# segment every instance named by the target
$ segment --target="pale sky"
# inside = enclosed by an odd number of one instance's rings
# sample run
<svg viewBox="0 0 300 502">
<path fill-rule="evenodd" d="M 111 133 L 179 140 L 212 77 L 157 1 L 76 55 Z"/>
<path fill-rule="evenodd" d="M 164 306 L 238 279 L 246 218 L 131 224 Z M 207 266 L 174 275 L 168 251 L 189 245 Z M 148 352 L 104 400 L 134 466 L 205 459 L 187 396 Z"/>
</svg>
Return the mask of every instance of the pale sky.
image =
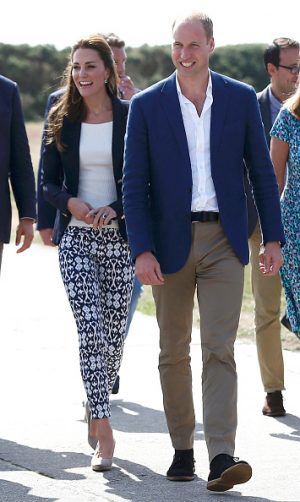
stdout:
<svg viewBox="0 0 300 502">
<path fill-rule="evenodd" d="M 300 0 L 280 0 L 222 0 L 183 0 L 179 1 L 161 0 L 90 0 L 86 1 L 70 0 L 4 0 L 1 5 L 0 24 L 0 42 L 14 44 L 28 43 L 29 45 L 48 44 L 54 45 L 59 49 L 70 46 L 83 36 L 96 32 L 104 32 L 113 31 L 123 38 L 128 46 L 136 47 L 144 44 L 159 45 L 171 43 L 171 24 L 183 5 L 187 11 L 196 10 L 203 10 L 213 19 L 216 46 L 243 43 L 270 43 L 274 38 L 284 36 L 300 40 L 299 20 L 300 16 Z"/>
</svg>

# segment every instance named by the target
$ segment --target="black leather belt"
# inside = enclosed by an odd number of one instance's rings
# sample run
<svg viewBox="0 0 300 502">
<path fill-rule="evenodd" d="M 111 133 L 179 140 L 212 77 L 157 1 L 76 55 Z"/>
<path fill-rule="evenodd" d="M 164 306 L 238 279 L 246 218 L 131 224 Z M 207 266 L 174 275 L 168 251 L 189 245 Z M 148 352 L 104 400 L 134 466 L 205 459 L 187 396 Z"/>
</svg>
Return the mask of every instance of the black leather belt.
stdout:
<svg viewBox="0 0 300 502">
<path fill-rule="evenodd" d="M 219 214 L 218 212 L 210 211 L 202 211 L 198 212 L 191 212 L 191 221 L 194 222 L 211 222 L 218 221 L 219 219 Z"/>
</svg>

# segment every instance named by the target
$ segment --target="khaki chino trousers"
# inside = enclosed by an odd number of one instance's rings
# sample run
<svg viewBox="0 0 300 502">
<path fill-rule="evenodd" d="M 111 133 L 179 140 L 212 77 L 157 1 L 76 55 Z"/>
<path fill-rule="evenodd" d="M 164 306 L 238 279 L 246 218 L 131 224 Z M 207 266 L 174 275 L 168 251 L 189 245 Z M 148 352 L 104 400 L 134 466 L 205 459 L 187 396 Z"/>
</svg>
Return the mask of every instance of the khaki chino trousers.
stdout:
<svg viewBox="0 0 300 502">
<path fill-rule="evenodd" d="M 255 229 L 249 240 L 251 267 L 251 274 L 252 290 L 255 303 L 255 321 L 256 341 L 258 358 L 263 385 L 266 392 L 272 392 L 284 389 L 284 369 L 281 340 L 280 308 L 281 306 L 281 283 L 279 274 L 269 277 L 264 277 L 261 273 L 259 267 L 259 254 L 261 239 L 261 233 L 259 223 Z"/>
<path fill-rule="evenodd" d="M 174 449 L 189 449 L 193 447 L 195 419 L 192 390 L 192 378 L 190 362 L 190 347 L 193 316 L 194 295 L 196 287 L 200 314 L 200 324 L 202 355 L 202 377 L 203 423 L 206 442 L 210 461 L 220 453 L 234 454 L 235 438 L 237 423 L 237 379 L 234 355 L 234 344 L 239 321 L 242 299 L 244 275 L 244 268 L 232 249 L 219 222 L 192 223 L 192 244 L 187 262 L 178 272 L 164 275 L 165 282 L 163 286 L 153 286 L 153 292 L 160 331 L 160 348 L 159 367 L 165 413 L 172 442 Z"/>
</svg>

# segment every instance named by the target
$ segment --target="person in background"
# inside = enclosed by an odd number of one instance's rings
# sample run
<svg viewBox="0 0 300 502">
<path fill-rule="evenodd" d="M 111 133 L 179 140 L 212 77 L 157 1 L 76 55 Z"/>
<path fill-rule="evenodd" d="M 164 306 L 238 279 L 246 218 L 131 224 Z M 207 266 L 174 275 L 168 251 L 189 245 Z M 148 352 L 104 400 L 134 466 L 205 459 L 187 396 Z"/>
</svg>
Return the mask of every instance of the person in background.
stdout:
<svg viewBox="0 0 300 502">
<path fill-rule="evenodd" d="M 103 35 L 113 52 L 115 62 L 117 71 L 119 78 L 119 83 L 118 85 L 120 96 L 122 99 L 130 101 L 133 96 L 140 90 L 134 86 L 132 79 L 126 74 L 126 66 L 127 56 L 126 51 L 125 44 L 124 40 L 120 39 L 116 34 L 112 33 L 108 33 Z"/>
<path fill-rule="evenodd" d="M 123 203 L 130 247 L 136 266 L 136 274 L 143 284 L 152 284 L 160 335 L 160 350 L 159 367 L 166 418 L 175 453 L 166 477 L 172 481 L 189 481 L 194 479 L 194 455 L 193 448 L 195 424 L 190 359 L 190 348 L 195 288 L 198 296 L 203 367 L 202 375 L 203 423 L 210 464 L 207 488 L 212 491 L 225 491 L 251 479 L 252 470 L 249 464 L 234 457 L 237 416 L 237 380 L 234 351 L 243 293 L 244 265 L 248 262 L 247 211 L 244 189 L 244 161 L 249 171 L 261 222 L 264 246 L 260 254 L 260 267 L 265 276 L 276 274 L 282 263 L 280 242 L 284 242 L 277 183 L 267 147 L 255 92 L 250 86 L 209 70 L 209 58 L 214 49 L 213 26 L 211 19 L 203 12 L 176 19 L 173 25 L 172 59 L 176 70 L 173 75 L 134 96 L 130 107 L 125 144 Z"/>
<path fill-rule="evenodd" d="M 107 34 L 102 35 L 112 50 L 118 76 L 119 77 L 118 84 L 119 97 L 126 100 L 130 100 L 135 93 L 140 92 L 134 85 L 131 78 L 126 75 L 126 63 L 127 57 L 124 40 L 120 39 L 117 35 L 111 32 Z M 37 228 L 44 244 L 50 246 L 54 245 L 52 239 L 54 220 L 55 222 L 56 209 L 44 199 L 41 188 L 40 180 L 41 168 L 41 163 L 40 161 L 38 173 L 38 187 L 37 191 L 38 197 L 38 213 Z M 131 323 L 140 297 L 142 292 L 142 285 L 136 276 L 133 285 L 132 297 L 130 303 L 126 328 L 125 339 L 128 335 Z M 63 93 L 63 88 L 51 93 L 48 98 L 45 113 L 45 125 L 47 122 L 47 117 L 50 109 Z M 116 394 L 119 392 L 120 378 L 118 374 L 113 387 L 112 394 Z M 89 436 L 89 442 L 93 448 L 96 442 Z M 87 408 L 86 415 L 87 421 L 89 417 L 89 412 Z"/>
<path fill-rule="evenodd" d="M 258 258 L 261 242 L 261 230 L 249 180 L 245 178 L 245 184 L 248 201 L 249 241 L 250 250 L 252 291 L 255 304 L 255 328 L 258 359 L 262 381 L 266 395 L 262 411 L 264 415 L 273 417 L 284 416 L 286 412 L 283 403 L 282 389 L 284 391 L 284 367 L 280 333 L 281 282 L 279 274 L 267 278 L 262 275 L 259 268 Z M 299 59 L 299 42 L 288 38 L 277 38 L 264 50 L 264 62 L 266 70 L 270 78 L 270 84 L 262 91 L 257 94 L 267 143 L 270 148 L 270 131 L 283 102 L 295 91 L 299 69 L 298 63 Z"/>
<path fill-rule="evenodd" d="M 292 332 L 300 339 L 300 238 L 299 234 L 300 220 L 300 186 L 299 182 L 300 172 L 300 89 L 299 85 L 294 95 L 287 100 L 284 106 L 281 110 L 271 130 L 271 156 L 274 166 L 278 182 L 280 193 L 282 194 L 281 201 L 282 214 L 286 243 L 283 250 L 284 262 L 280 273 L 285 293 L 287 309 L 287 317 L 290 323 Z M 299 62 L 292 68 L 295 68 L 295 74 L 299 73 L 300 66 Z M 288 173 L 286 182 L 286 171 L 288 167 Z"/>
<path fill-rule="evenodd" d="M 10 191 L 11 186 L 18 212 L 19 220 L 16 232 L 15 245 L 20 246 L 17 250 L 17 253 L 21 253 L 30 247 L 33 239 L 34 233 L 33 225 L 36 218 L 36 200 L 34 175 L 20 97 L 17 84 L 4 76 L 0 75 L 0 114 L 1 118 L 0 141 L 0 272 L 4 244 L 9 243 L 11 231 L 11 219 L 12 215 Z"/>
<path fill-rule="evenodd" d="M 81 40 L 73 46 L 66 72 L 64 91 L 50 111 L 43 144 L 41 182 L 44 198 L 58 210 L 53 231 L 53 242 L 58 245 L 60 270 L 78 331 L 81 374 L 87 397 L 90 413 L 89 434 L 98 441 L 91 465 L 94 471 L 109 470 L 112 465 L 115 442 L 109 418 L 111 414 L 109 399 L 121 362 L 128 312 L 133 280 L 133 267 L 126 239 L 121 193 L 124 140 L 129 104 L 118 99 L 117 76 L 111 50 L 104 38 L 97 34 Z"/>
</svg>

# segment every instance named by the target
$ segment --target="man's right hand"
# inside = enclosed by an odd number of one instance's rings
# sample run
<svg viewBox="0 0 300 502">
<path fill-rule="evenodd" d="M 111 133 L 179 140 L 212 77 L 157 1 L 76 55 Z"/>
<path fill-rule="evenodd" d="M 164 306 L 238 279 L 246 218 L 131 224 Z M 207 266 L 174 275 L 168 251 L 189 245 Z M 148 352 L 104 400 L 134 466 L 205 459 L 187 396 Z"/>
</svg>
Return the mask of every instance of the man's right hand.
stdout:
<svg viewBox="0 0 300 502">
<path fill-rule="evenodd" d="M 120 78 L 119 89 L 121 93 L 123 99 L 130 101 L 133 96 L 136 92 L 136 90 L 133 82 L 129 76 L 125 75 L 124 76 Z"/>
<path fill-rule="evenodd" d="M 155 257 L 151 252 L 145 252 L 141 254 L 136 258 L 135 267 L 135 271 L 136 275 L 141 283 L 145 285 L 164 285 L 164 280 L 159 263 Z"/>
<path fill-rule="evenodd" d="M 40 235 L 44 245 L 55 247 L 55 245 L 52 240 L 53 233 L 53 229 L 51 228 L 47 228 L 39 230 Z"/>
</svg>

